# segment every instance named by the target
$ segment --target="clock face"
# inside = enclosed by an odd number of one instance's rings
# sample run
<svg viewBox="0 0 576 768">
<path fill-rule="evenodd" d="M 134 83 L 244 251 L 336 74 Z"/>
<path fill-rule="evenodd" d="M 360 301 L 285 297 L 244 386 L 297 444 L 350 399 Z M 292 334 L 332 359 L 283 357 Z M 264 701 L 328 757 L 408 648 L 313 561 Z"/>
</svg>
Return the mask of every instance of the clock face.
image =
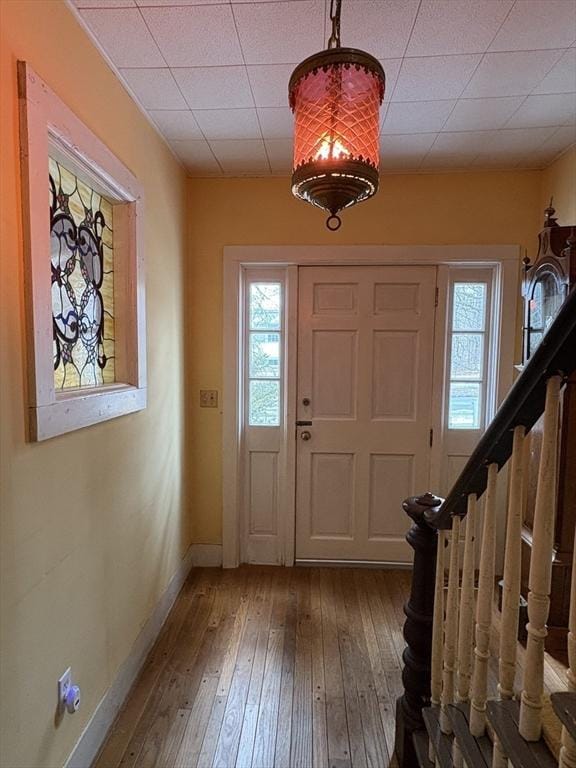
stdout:
<svg viewBox="0 0 576 768">
<path fill-rule="evenodd" d="M 563 286 L 552 272 L 544 272 L 537 279 L 533 285 L 532 292 L 529 302 L 528 342 L 527 357 L 531 356 L 541 341 L 560 308 L 563 302 Z"/>
</svg>

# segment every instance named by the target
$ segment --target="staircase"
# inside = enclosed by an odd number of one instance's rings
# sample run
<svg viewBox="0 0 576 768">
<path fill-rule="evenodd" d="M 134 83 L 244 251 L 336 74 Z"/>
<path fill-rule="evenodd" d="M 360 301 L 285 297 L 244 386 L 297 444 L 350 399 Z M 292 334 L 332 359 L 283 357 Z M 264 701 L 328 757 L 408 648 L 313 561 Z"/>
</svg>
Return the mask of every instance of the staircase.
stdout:
<svg viewBox="0 0 576 768">
<path fill-rule="evenodd" d="M 553 553 L 561 395 L 566 378 L 576 369 L 576 294 L 573 290 L 494 418 L 446 499 L 428 493 L 405 500 L 404 509 L 414 522 L 407 539 L 415 551 L 412 590 L 405 611 L 404 695 L 397 701 L 396 754 L 401 768 L 553 768 L 576 768 L 576 546 L 572 570 L 570 620 L 567 648 L 569 666 L 565 690 L 552 693 L 548 702 L 544 695 L 546 621 L 549 611 Z M 544 423 L 535 512 L 529 582 L 527 640 L 520 673 L 517 665 L 521 567 L 522 503 L 525 483 L 523 454 L 527 435 L 543 413 Z M 491 648 L 496 577 L 497 515 L 496 496 L 500 469 L 509 464 L 502 601 L 498 649 Z M 555 755 L 543 735 L 548 717 L 557 718 L 561 726 L 561 746 Z M 481 547 L 477 574 L 474 555 L 476 518 L 481 515 L 482 532 Z M 494 696 L 489 696 L 489 669 L 496 664 L 497 686 Z"/>
</svg>

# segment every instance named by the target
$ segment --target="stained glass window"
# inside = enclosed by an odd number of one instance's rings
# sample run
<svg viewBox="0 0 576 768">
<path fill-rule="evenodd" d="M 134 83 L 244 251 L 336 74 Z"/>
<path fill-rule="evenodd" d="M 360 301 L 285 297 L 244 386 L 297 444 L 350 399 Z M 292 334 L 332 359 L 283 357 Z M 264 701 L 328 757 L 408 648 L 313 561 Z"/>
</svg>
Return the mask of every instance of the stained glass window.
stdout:
<svg viewBox="0 0 576 768">
<path fill-rule="evenodd" d="M 56 391 L 71 388 L 100 386 L 115 382 L 114 346 L 114 289 L 113 208 L 112 203 L 57 160 L 49 157 L 49 184 L 53 337 L 54 381 Z"/>
<path fill-rule="evenodd" d="M 480 282 L 454 282 L 452 294 L 452 316 L 450 340 L 450 375 L 448 417 L 448 428 L 453 429 L 479 429 L 481 425 L 483 392 L 485 379 L 484 369 L 486 333 L 487 295 L 487 284 Z"/>
<path fill-rule="evenodd" d="M 280 426 L 281 387 L 280 383 L 281 367 L 282 333 L 281 310 L 281 283 L 255 283 L 250 283 L 248 301 L 249 328 L 248 333 L 248 422 L 250 426 Z"/>
</svg>

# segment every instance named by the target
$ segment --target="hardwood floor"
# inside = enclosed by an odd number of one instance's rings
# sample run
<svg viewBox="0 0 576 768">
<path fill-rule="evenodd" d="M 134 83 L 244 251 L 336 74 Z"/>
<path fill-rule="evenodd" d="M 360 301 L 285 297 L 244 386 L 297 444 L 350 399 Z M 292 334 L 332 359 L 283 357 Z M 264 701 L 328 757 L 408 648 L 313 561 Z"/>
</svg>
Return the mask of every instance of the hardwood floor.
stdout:
<svg viewBox="0 0 576 768">
<path fill-rule="evenodd" d="M 401 669 L 403 606 L 409 592 L 410 572 L 325 568 L 282 568 L 246 566 L 236 570 L 195 569 L 186 583 L 124 707 L 112 729 L 94 768 L 386 768 L 390 765 L 394 739 L 394 704 L 401 691 Z"/>
</svg>

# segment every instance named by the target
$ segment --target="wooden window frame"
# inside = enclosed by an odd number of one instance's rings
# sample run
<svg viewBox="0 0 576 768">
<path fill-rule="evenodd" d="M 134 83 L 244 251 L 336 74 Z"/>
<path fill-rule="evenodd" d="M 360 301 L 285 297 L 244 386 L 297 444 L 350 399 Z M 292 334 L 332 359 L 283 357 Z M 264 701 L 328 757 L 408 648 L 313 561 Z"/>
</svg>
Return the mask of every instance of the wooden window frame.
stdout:
<svg viewBox="0 0 576 768">
<path fill-rule="evenodd" d="M 136 178 L 37 75 L 25 62 L 19 61 L 18 68 L 23 223 L 27 328 L 29 440 L 40 441 L 145 408 L 147 400 L 146 383 L 146 335 L 144 270 L 142 244 L 143 210 L 143 190 Z M 103 191 L 114 205 L 114 271 L 115 339 L 115 383 L 96 387 L 56 390 L 54 385 L 52 309 L 50 263 L 50 222 L 48 202 L 48 157 L 52 152 L 67 160 L 92 184 Z"/>
</svg>

